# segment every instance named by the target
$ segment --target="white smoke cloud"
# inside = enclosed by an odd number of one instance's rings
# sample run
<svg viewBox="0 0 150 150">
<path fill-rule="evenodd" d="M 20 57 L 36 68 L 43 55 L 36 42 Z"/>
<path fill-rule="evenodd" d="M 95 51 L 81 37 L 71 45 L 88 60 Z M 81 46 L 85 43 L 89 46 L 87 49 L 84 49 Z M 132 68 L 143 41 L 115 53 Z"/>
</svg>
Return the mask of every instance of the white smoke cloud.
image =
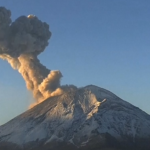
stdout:
<svg viewBox="0 0 150 150">
<path fill-rule="evenodd" d="M 62 93 L 63 90 L 61 90 L 60 85 L 60 80 L 62 76 L 61 72 L 59 71 L 52 71 L 48 69 L 43 65 L 40 62 L 37 57 L 41 52 L 43 52 L 46 47 L 51 36 L 51 32 L 49 30 L 49 26 L 47 23 L 43 22 L 33 15 L 25 16 L 21 16 L 18 18 L 13 22 L 11 20 L 11 12 L 5 8 L 4 7 L 0 7 L 0 58 L 1 58 L 8 61 L 12 67 L 12 68 L 17 70 L 21 74 L 25 81 L 28 90 L 32 91 L 33 95 L 36 100 L 36 103 L 32 105 L 34 105 L 39 103 L 45 99 L 51 96 L 55 96 L 58 94 Z"/>
</svg>

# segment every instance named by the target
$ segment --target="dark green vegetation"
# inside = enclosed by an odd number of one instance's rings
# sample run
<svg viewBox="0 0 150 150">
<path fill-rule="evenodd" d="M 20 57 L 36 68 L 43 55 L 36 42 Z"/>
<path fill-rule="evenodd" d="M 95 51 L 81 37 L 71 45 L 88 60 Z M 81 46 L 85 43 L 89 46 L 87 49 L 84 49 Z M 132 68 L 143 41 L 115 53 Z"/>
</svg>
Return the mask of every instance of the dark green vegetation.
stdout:
<svg viewBox="0 0 150 150">
<path fill-rule="evenodd" d="M 108 134 L 103 135 L 105 136 L 106 140 L 101 141 L 103 140 L 101 138 L 97 136 L 98 137 L 93 137 L 93 139 L 85 146 L 79 148 L 73 145 L 74 144 L 66 143 L 62 142 L 54 141 L 50 143 L 44 144 L 45 143 L 44 140 L 40 142 L 36 141 L 35 142 L 31 142 L 27 144 L 22 147 L 19 147 L 18 145 L 10 143 L 5 142 L 1 143 L 0 144 L 0 150 L 150 150 L 149 143 L 150 139 L 137 139 L 136 143 L 130 141 L 133 141 L 129 139 L 128 139 L 125 141 L 118 141 L 112 137 Z"/>
<path fill-rule="evenodd" d="M 38 105 L 15 118 L 4 125 L 0 127 L 0 150 L 150 150 L 150 116 L 141 110 L 134 106 L 122 100 L 116 96 L 112 93 L 104 89 L 94 86 L 88 86 L 81 89 L 72 89 L 62 95 L 55 97 L 50 98 Z"/>
</svg>

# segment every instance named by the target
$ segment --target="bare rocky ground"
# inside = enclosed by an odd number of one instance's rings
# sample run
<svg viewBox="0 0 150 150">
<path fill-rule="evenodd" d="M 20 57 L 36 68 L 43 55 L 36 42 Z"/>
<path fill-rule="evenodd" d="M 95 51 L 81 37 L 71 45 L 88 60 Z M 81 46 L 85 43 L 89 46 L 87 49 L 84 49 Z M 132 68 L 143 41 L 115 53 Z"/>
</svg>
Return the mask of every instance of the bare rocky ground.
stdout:
<svg viewBox="0 0 150 150">
<path fill-rule="evenodd" d="M 55 97 L 50 98 L 38 105 L 15 118 L 4 125 L 0 127 L 0 150 L 150 150 L 150 116 L 138 108 L 121 99 L 112 93 L 104 89 L 94 86 L 88 86 L 83 88 L 77 89 L 71 89 L 66 93 L 62 95 Z"/>
</svg>

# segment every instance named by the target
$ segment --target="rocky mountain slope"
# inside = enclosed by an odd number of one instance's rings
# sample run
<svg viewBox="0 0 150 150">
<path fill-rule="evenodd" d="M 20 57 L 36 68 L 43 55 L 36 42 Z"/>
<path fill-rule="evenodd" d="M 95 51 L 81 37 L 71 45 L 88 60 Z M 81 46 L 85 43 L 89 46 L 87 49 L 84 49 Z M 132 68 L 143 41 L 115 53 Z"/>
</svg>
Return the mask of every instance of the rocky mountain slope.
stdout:
<svg viewBox="0 0 150 150">
<path fill-rule="evenodd" d="M 40 104 L 22 114 L 10 121 L 4 125 L 0 126 L 0 150 L 68 150 L 97 150 L 101 149 L 118 150 L 126 149 L 137 150 L 150 150 L 150 116 L 138 108 L 123 100 L 118 97 L 112 93 L 104 89 L 91 85 L 82 88 L 79 89 L 71 87 L 63 94 L 59 96 L 49 98 Z"/>
</svg>

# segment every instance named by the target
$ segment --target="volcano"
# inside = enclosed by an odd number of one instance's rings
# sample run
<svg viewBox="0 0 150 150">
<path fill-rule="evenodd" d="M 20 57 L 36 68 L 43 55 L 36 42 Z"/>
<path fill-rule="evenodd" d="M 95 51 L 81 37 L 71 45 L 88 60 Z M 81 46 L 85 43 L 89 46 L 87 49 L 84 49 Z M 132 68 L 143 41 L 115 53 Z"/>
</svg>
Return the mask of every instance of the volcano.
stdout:
<svg viewBox="0 0 150 150">
<path fill-rule="evenodd" d="M 85 87 L 81 88 L 70 87 L 63 93 L 61 95 L 49 98 L 31 109 L 11 120 L 7 123 L 1 126 L 0 127 L 0 150 L 69 150 L 135 150 L 150 150 L 150 116 L 143 111 L 129 103 L 123 100 L 114 94 L 109 91 L 99 87 L 92 85 L 90 85 Z"/>
</svg>

